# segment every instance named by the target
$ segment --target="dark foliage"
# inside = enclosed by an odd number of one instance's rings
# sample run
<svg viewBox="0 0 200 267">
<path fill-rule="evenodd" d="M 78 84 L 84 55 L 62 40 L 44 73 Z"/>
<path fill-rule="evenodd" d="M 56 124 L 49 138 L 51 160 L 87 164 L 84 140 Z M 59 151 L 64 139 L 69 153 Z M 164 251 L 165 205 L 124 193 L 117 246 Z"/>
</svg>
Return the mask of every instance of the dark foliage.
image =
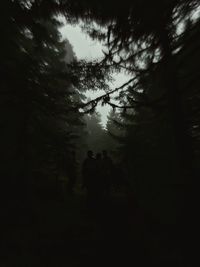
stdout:
<svg viewBox="0 0 200 267">
<path fill-rule="evenodd" d="M 159 266 L 174 265 L 179 266 L 185 264 L 183 242 L 191 244 L 189 230 L 189 221 L 196 221 L 192 208 L 196 208 L 194 187 L 199 175 L 200 145 L 200 98 L 199 87 L 200 31 L 199 0 L 168 0 L 164 1 L 124 0 L 123 2 L 111 0 L 7 0 L 0 3 L 1 10 L 0 25 L 1 34 L 0 65 L 1 78 L 0 82 L 1 164 L 1 194 L 3 206 L 2 213 L 4 226 L 18 218 L 19 226 L 28 210 L 31 219 L 34 198 L 47 198 L 48 187 L 50 199 L 57 192 L 60 176 L 65 176 L 70 165 L 69 157 L 73 151 L 81 150 L 84 143 L 85 128 L 83 114 L 89 113 L 86 118 L 94 132 L 88 142 L 95 149 L 100 150 L 100 143 L 112 149 L 118 147 L 118 154 L 114 154 L 120 161 L 128 176 L 132 191 L 135 195 L 132 199 L 131 212 L 136 210 L 136 202 L 150 217 L 144 233 L 159 236 L 158 247 L 168 252 L 167 256 L 159 253 L 160 258 L 156 262 L 157 256 L 152 256 L 152 261 Z M 57 15 L 64 15 L 68 23 L 76 24 L 82 20 L 83 30 L 95 40 L 100 40 L 105 46 L 103 60 L 93 62 L 79 61 L 74 54 L 69 41 L 63 41 L 59 33 L 60 22 Z M 107 129 L 114 140 L 104 138 L 107 132 L 101 128 L 98 116 L 92 115 L 99 102 L 110 105 L 113 109 L 108 121 Z M 130 76 L 130 80 L 111 91 L 108 86 L 112 72 L 123 72 Z M 88 89 L 103 89 L 106 94 L 86 103 L 81 93 Z M 66 62 L 67 52 L 72 55 L 70 62 Z M 152 228 L 157 223 L 158 229 Z M 182 251 L 181 257 L 177 251 Z"/>
</svg>

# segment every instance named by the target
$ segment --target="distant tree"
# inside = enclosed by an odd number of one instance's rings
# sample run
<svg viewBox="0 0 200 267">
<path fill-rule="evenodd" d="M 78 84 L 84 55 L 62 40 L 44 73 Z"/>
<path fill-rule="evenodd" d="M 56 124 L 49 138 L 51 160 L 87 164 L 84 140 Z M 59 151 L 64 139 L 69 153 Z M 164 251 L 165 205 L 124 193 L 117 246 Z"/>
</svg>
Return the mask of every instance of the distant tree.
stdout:
<svg viewBox="0 0 200 267">
<path fill-rule="evenodd" d="M 121 122 L 121 118 L 120 113 L 112 109 L 108 115 L 106 126 L 105 143 L 105 145 L 106 149 L 110 152 L 115 161 L 119 161 L 122 159 L 121 143 L 122 138 L 123 140 L 124 132 L 124 128 L 122 124 L 119 122 Z"/>
<path fill-rule="evenodd" d="M 180 97 L 179 79 L 176 65 L 175 54 L 183 48 L 183 41 L 182 37 L 187 35 L 188 31 L 191 32 L 192 26 L 196 25 L 199 19 L 198 12 L 199 3 L 195 0 L 191 1 L 186 0 L 168 1 L 163 2 L 157 1 L 139 1 L 127 1 L 116 4 L 114 0 L 104 1 L 99 5 L 86 0 L 79 5 L 75 5 L 81 1 L 70 1 L 68 7 L 68 14 L 76 21 L 82 19 L 85 23 L 84 29 L 92 38 L 104 41 L 107 48 L 105 51 L 105 58 L 100 65 L 102 66 L 106 65 L 117 71 L 124 70 L 132 76 L 129 82 L 123 86 L 124 91 L 121 96 L 121 104 L 133 109 L 142 106 L 156 106 L 162 96 L 150 100 L 146 98 L 146 89 L 141 94 L 141 89 L 147 76 L 151 75 L 160 68 L 162 75 L 162 81 L 161 85 L 164 89 L 165 93 L 164 97 L 166 101 L 169 119 L 171 120 L 172 134 L 175 139 L 177 162 L 180 166 L 181 174 L 184 180 L 194 174 L 193 166 L 194 158 L 194 153 L 191 142 L 191 138 L 188 134 L 188 124 L 185 115 L 185 108 L 182 102 L 182 96 Z M 101 98 L 104 102 L 109 104 L 114 107 L 118 106 L 110 101 L 110 92 Z M 130 99 L 128 106 L 123 96 L 127 91 Z M 93 20 L 98 24 L 94 28 Z M 102 27 L 106 26 L 107 30 Z"/>
<path fill-rule="evenodd" d="M 1 174 L 4 178 L 2 181 L 2 188 L 4 193 L 8 198 L 12 195 L 7 193 L 11 190 L 15 197 L 19 197 L 23 198 L 25 194 L 28 195 L 28 190 L 33 190 L 32 184 L 41 184 L 44 180 L 44 186 L 48 188 L 48 184 L 55 180 L 57 174 L 67 168 L 67 155 L 78 147 L 78 140 L 84 127 L 83 116 L 78 108 L 83 104 L 82 86 L 80 86 L 80 82 L 83 77 L 80 73 L 74 72 L 72 64 L 78 63 L 71 46 L 68 40 L 62 40 L 59 30 L 61 23 L 54 15 L 57 11 L 53 11 L 53 15 L 49 13 L 47 17 L 38 17 L 39 8 L 36 2 L 16 1 L 8 1 L 0 4 L 2 8 L 1 27 L 2 32 L 1 55 L 2 62 L 1 69 L 2 78 L 1 81 L 1 121 L 2 127 L 1 150 L 1 164 L 2 162 Z M 34 8 L 36 14 L 30 14 Z M 80 63 L 78 68 L 81 70 Z"/>
<path fill-rule="evenodd" d="M 86 114 L 84 117 L 85 123 L 86 121 L 87 133 L 86 142 L 88 149 L 90 149 L 94 151 L 95 153 L 100 152 L 103 150 L 103 137 L 105 133 L 105 132 L 101 123 L 101 115 L 97 112 L 95 112 L 91 114 Z"/>
</svg>

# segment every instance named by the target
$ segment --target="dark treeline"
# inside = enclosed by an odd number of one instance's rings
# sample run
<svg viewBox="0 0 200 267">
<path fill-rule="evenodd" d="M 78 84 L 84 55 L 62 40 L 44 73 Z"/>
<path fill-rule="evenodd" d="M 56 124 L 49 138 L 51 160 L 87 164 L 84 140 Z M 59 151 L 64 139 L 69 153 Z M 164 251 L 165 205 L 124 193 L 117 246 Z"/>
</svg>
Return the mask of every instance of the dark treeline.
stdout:
<svg viewBox="0 0 200 267">
<path fill-rule="evenodd" d="M 200 160 L 200 94 L 199 90 L 200 82 L 199 64 L 200 56 L 200 6 L 198 0 L 173 0 L 162 1 L 126 0 L 117 2 L 113 0 L 100 1 L 81 0 L 7 0 L 0 3 L 1 11 L 0 25 L 1 33 L 1 75 L 0 86 L 1 100 L 0 110 L 1 136 L 0 140 L 1 154 L 1 183 L 0 187 L 1 203 L 1 219 L 4 241 L 12 239 L 15 244 L 20 237 L 11 234 L 23 225 L 32 225 L 33 221 L 40 220 L 39 210 L 42 203 L 48 199 L 52 203 L 47 205 L 47 209 L 64 195 L 71 194 L 61 190 L 61 184 L 67 185 L 67 180 L 71 174 L 76 176 L 73 184 L 76 188 L 77 195 L 80 195 L 81 165 L 87 150 L 98 152 L 108 150 L 115 164 L 126 176 L 128 188 L 125 198 L 129 201 L 126 206 L 135 226 L 134 214 L 141 214 L 141 224 L 145 225 L 142 231 L 148 243 L 148 265 L 161 266 L 192 266 L 188 244 L 192 244 L 196 229 L 195 225 L 198 211 L 198 184 Z M 79 60 L 75 54 L 69 40 L 63 40 L 59 30 L 62 25 L 61 16 L 70 24 L 82 23 L 82 29 L 92 38 L 104 43 L 104 58 L 98 61 Z M 111 90 L 108 85 L 113 73 L 124 72 L 130 76 L 130 80 L 118 88 Z M 113 108 L 109 115 L 106 130 L 102 127 L 99 114 L 95 110 L 98 104 L 109 105 Z M 104 90 L 105 94 L 93 100 L 87 101 L 83 92 L 90 90 Z M 35 228 L 24 228 L 28 237 Z M 120 213 L 115 212 L 115 219 L 123 217 Z M 136 213 L 136 203 L 140 212 Z M 65 266 L 60 263 L 54 266 Z"/>
</svg>

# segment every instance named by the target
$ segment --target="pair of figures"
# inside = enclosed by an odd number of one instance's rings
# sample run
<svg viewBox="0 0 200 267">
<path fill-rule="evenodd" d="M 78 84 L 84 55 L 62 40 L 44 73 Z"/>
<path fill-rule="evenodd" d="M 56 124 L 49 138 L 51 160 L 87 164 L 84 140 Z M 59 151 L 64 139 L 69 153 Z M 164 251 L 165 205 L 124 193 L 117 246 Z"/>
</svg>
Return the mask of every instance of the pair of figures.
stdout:
<svg viewBox="0 0 200 267">
<path fill-rule="evenodd" d="M 82 185 L 83 188 L 86 188 L 87 194 L 87 203 L 89 207 L 97 207 L 97 205 L 100 205 L 103 199 L 105 200 L 109 198 L 110 197 L 111 185 L 112 172 L 113 168 L 113 164 L 111 159 L 108 155 L 107 151 L 103 150 L 102 154 L 98 152 L 95 158 L 94 155 L 92 151 L 91 150 L 87 152 L 87 156 L 83 163 L 82 170 L 82 176 L 83 180 Z"/>
</svg>

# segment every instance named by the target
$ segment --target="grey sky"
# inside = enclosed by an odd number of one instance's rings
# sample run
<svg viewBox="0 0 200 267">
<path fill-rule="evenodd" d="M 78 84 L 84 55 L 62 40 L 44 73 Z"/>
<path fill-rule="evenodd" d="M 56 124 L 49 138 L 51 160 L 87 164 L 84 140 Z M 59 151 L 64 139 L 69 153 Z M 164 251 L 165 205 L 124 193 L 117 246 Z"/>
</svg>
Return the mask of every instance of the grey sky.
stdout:
<svg viewBox="0 0 200 267">
<path fill-rule="evenodd" d="M 63 38 L 67 38 L 73 47 L 75 53 L 78 59 L 94 59 L 103 57 L 103 52 L 102 54 L 103 47 L 101 43 L 96 41 L 93 41 L 87 34 L 83 33 L 79 25 L 76 26 L 66 25 L 61 28 L 61 31 Z M 122 73 L 120 74 L 114 75 L 115 81 L 111 85 L 111 89 L 115 88 L 120 86 L 127 81 L 127 80 L 131 78 Z M 110 109 L 110 108 L 111 107 L 107 106 L 102 107 L 99 105 L 97 109 L 101 114 L 102 118 L 102 122 L 105 127 L 105 125 L 107 120 L 107 116 Z M 86 95 L 90 98 L 92 99 L 103 94 L 103 90 L 98 92 L 87 92 Z M 192 15 L 194 20 L 200 16 L 200 5 L 193 13 Z M 182 31 L 184 29 L 182 22 L 177 29 L 178 31 Z M 60 17 L 60 19 L 64 22 L 64 18 Z"/>
<path fill-rule="evenodd" d="M 72 45 L 76 54 L 78 59 L 84 59 L 99 58 L 103 56 L 102 49 L 103 48 L 101 44 L 98 42 L 93 41 L 90 37 L 82 32 L 81 28 L 77 25 L 78 26 L 65 25 L 65 26 L 61 28 L 61 32 L 64 38 L 67 38 Z"/>
<path fill-rule="evenodd" d="M 63 37 L 63 38 L 67 38 L 73 47 L 75 53 L 78 59 L 94 59 L 103 57 L 103 55 L 102 51 L 103 47 L 101 43 L 96 41 L 93 41 L 89 36 L 82 32 L 81 28 L 77 24 L 77 26 L 66 25 L 60 29 L 61 33 Z M 122 84 L 126 81 L 127 81 L 127 77 L 123 74 L 116 74 L 118 75 L 114 75 L 115 80 L 112 85 L 111 83 L 111 88 L 114 88 L 119 86 Z M 105 127 L 105 125 L 107 120 L 107 116 L 111 107 L 107 106 L 101 107 L 100 104 L 97 108 L 97 109 L 101 114 L 102 118 L 102 122 Z M 96 92 L 87 92 L 86 95 L 92 99 L 104 93 L 103 91 L 100 91 Z"/>
</svg>

